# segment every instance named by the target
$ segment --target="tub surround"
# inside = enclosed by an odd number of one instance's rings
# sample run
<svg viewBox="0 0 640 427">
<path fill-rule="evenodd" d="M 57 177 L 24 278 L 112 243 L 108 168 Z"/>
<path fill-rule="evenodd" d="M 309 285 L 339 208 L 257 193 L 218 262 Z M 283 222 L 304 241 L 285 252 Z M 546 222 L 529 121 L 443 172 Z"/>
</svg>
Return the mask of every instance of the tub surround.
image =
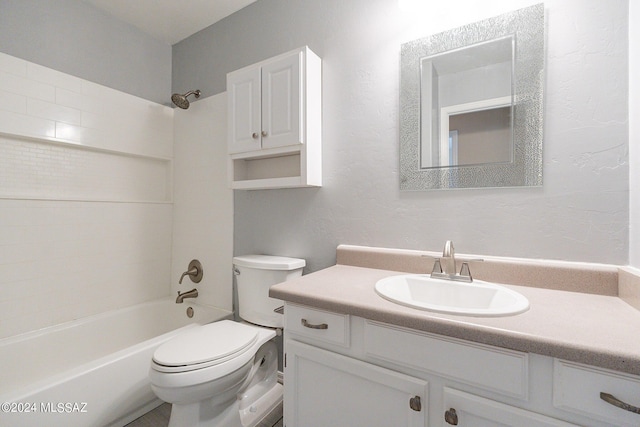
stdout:
<svg viewBox="0 0 640 427">
<path fill-rule="evenodd" d="M 485 318 L 439 314 L 397 305 L 378 296 L 374 289 L 375 283 L 382 278 L 405 272 L 412 273 L 428 273 L 433 263 L 421 255 L 439 257 L 440 253 L 340 245 L 337 251 L 337 265 L 272 287 L 269 296 L 290 302 L 418 330 L 505 348 L 544 355 L 633 374 L 640 374 L 640 348 L 634 338 L 640 328 L 640 312 L 633 306 L 634 297 L 624 298 L 618 297 L 618 277 L 625 295 L 634 295 L 637 303 L 640 277 L 630 270 L 608 265 L 602 265 L 480 257 L 486 260 L 482 263 L 475 263 L 470 267 L 474 278 L 502 283 L 526 296 L 530 302 L 530 310 L 519 315 L 494 318 Z M 479 257 L 459 254 L 459 259 Z"/>
<path fill-rule="evenodd" d="M 0 52 L 0 126 L 0 290 L 0 339 L 168 296 L 172 248 L 172 241 L 173 109 Z"/>
<path fill-rule="evenodd" d="M 173 187 L 174 193 L 173 206 L 171 252 L 171 295 L 175 298 L 177 291 L 184 292 L 197 287 L 199 294 L 197 303 L 232 311 L 233 212 L 233 191 L 226 186 L 226 128 L 227 100 L 226 93 L 213 96 L 203 93 L 202 97 L 191 104 L 188 110 L 174 109 L 174 174 Z M 202 281 L 196 285 L 186 277 L 181 285 L 177 282 L 192 258 L 200 259 L 204 270 Z"/>
</svg>

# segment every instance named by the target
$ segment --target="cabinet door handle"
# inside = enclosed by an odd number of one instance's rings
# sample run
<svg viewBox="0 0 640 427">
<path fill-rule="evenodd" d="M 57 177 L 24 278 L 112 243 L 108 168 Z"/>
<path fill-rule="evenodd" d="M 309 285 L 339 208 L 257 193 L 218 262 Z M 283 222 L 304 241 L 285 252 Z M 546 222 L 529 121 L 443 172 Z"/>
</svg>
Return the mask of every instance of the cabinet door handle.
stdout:
<svg viewBox="0 0 640 427">
<path fill-rule="evenodd" d="M 626 403 L 618 399 L 612 395 L 607 393 L 601 392 L 599 397 L 606 402 L 621 409 L 638 414 L 640 414 L 640 408 Z"/>
<path fill-rule="evenodd" d="M 305 327 L 313 329 L 319 329 L 324 330 L 328 329 L 328 324 L 324 323 L 318 324 L 311 324 L 305 319 L 301 319 L 301 324 Z"/>
<path fill-rule="evenodd" d="M 252 137 L 253 139 L 257 139 L 259 135 L 257 134 L 259 133 L 254 132 L 253 134 L 252 132 Z"/>
<path fill-rule="evenodd" d="M 263 137 L 267 137 L 268 133 L 265 131 L 261 131 L 262 138 Z"/>
<path fill-rule="evenodd" d="M 450 409 L 446 411 L 444 416 L 447 423 L 451 425 L 458 425 L 458 419 L 456 411 L 454 408 L 450 408 Z"/>
<path fill-rule="evenodd" d="M 409 404 L 410 408 L 415 411 L 418 412 L 422 411 L 421 410 L 421 401 L 420 396 L 415 396 L 411 398 L 410 397 Z"/>
</svg>

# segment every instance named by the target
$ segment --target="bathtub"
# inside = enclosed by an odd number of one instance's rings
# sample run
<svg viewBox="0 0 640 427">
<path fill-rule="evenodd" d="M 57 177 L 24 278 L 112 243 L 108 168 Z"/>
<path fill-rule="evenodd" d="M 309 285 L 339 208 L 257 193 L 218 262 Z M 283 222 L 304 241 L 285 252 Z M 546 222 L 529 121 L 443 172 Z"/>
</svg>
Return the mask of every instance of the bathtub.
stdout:
<svg viewBox="0 0 640 427">
<path fill-rule="evenodd" d="M 152 392 L 147 376 L 152 354 L 159 345 L 179 333 L 196 326 L 229 317 L 231 312 L 190 303 L 176 304 L 174 300 L 162 299 L 97 315 L 0 340 L 0 426 L 74 426 L 83 427 L 122 426 L 162 403 Z M 185 311 L 190 306 L 194 311 L 194 318 L 188 318 Z"/>
</svg>

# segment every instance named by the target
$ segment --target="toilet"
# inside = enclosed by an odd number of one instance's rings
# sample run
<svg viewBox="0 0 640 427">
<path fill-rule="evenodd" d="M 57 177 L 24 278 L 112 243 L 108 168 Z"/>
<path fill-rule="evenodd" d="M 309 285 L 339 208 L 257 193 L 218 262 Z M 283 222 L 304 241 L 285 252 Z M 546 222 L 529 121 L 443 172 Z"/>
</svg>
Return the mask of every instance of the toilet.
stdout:
<svg viewBox="0 0 640 427">
<path fill-rule="evenodd" d="M 286 257 L 260 255 L 247 255 L 232 258 L 236 277 L 240 322 L 224 320 L 196 327 L 173 338 L 157 348 L 153 356 L 149 373 L 152 389 L 159 398 L 172 404 L 169 427 L 254 427 L 273 409 L 282 401 L 283 389 L 277 378 L 278 360 L 277 347 L 273 340 L 277 330 L 283 327 L 283 315 L 276 311 L 284 302 L 268 297 L 269 286 L 300 276 L 306 260 Z"/>
</svg>

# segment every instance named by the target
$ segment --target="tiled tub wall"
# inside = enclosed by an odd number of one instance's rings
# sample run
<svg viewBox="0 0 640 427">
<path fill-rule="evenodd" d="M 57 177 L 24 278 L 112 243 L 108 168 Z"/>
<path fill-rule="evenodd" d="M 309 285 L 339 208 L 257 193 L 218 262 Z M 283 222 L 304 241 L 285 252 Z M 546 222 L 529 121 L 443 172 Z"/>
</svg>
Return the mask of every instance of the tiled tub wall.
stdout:
<svg viewBox="0 0 640 427">
<path fill-rule="evenodd" d="M 132 305 L 168 294 L 171 259 L 173 112 L 170 108 L 0 53 L 0 338 L 116 308 Z"/>
</svg>

